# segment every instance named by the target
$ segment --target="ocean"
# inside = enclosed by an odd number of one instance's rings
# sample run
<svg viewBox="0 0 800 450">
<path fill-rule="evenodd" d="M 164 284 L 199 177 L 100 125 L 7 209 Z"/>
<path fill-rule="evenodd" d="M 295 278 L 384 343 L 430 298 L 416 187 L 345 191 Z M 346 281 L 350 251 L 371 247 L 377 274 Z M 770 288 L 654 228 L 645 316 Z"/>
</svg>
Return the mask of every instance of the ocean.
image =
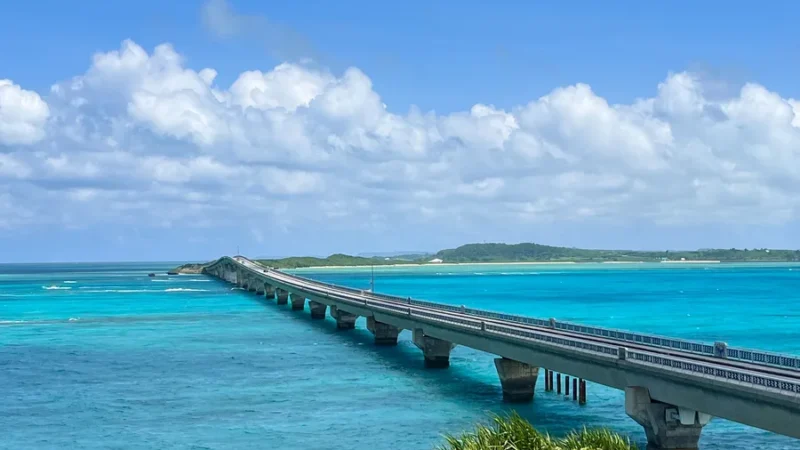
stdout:
<svg viewBox="0 0 800 450">
<path fill-rule="evenodd" d="M 164 276 L 173 263 L 139 263 L 131 264 L 0 264 L 0 449 L 311 449 L 352 450 L 431 449 L 443 443 L 443 434 L 466 431 L 476 423 L 513 408 L 540 428 L 557 435 L 579 427 L 609 427 L 644 445 L 644 431 L 625 415 L 623 392 L 588 382 L 586 406 L 545 391 L 541 373 L 533 404 L 504 405 L 492 355 L 462 347 L 454 349 L 448 370 L 424 370 L 421 352 L 410 342 L 410 332 L 402 332 L 398 347 L 375 347 L 362 317 L 353 331 L 336 331 L 334 320 L 312 321 L 308 312 L 297 312 L 203 275 Z M 540 265 L 375 267 L 375 291 L 460 305 L 579 322 L 793 353 L 800 353 L 800 264 L 726 265 Z M 724 450 L 735 448 L 779 450 L 800 448 L 798 441 L 716 418 L 704 431 L 700 448 Z M 315 279 L 366 289 L 370 286 L 371 269 L 306 270 L 296 272 Z"/>
</svg>

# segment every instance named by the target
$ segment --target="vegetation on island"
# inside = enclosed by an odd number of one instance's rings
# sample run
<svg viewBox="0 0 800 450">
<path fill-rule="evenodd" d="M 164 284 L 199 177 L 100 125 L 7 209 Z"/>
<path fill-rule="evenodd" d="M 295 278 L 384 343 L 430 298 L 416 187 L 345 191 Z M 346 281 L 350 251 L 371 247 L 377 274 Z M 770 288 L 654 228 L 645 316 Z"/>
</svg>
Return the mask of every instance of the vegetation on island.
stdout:
<svg viewBox="0 0 800 450">
<path fill-rule="evenodd" d="M 515 412 L 507 416 L 495 416 L 490 425 L 477 425 L 475 430 L 456 436 L 449 435 L 445 436 L 446 444 L 439 447 L 439 450 L 613 450 L 634 450 L 638 448 L 627 438 L 605 429 L 585 429 L 578 431 L 574 431 L 562 438 L 555 438 L 537 430 L 527 421 Z"/>
<path fill-rule="evenodd" d="M 257 259 L 258 262 L 267 266 L 276 268 L 289 269 L 309 267 L 351 266 L 390 265 L 408 261 L 395 258 L 363 257 L 340 254 L 334 254 L 325 258 L 311 257 L 291 257 L 279 259 Z"/>
<path fill-rule="evenodd" d="M 441 250 L 434 256 L 444 261 L 465 263 L 484 262 L 601 262 L 610 261 L 635 261 L 654 262 L 666 260 L 677 261 L 764 262 L 785 262 L 800 261 L 800 250 L 744 249 L 706 249 L 694 251 L 637 251 L 615 250 L 597 250 L 550 246 L 531 243 L 511 244 L 485 243 L 483 244 L 467 244 L 454 249 Z"/>
<path fill-rule="evenodd" d="M 354 256 L 343 254 L 334 254 L 324 258 L 316 257 L 292 257 L 277 259 L 258 259 L 261 264 L 280 269 L 292 269 L 312 267 L 389 265 L 404 264 L 424 264 L 432 262 L 457 263 L 469 263 L 544 262 L 640 262 L 680 261 L 759 262 L 800 262 L 800 250 L 750 249 L 707 249 L 692 251 L 648 251 L 598 250 L 551 246 L 532 243 L 508 244 L 496 243 L 466 244 L 453 249 L 442 250 L 434 254 L 422 255 L 401 255 L 389 257 L 378 257 Z M 193 263 L 183 265 L 169 272 L 193 274 L 200 273 L 206 264 Z"/>
</svg>

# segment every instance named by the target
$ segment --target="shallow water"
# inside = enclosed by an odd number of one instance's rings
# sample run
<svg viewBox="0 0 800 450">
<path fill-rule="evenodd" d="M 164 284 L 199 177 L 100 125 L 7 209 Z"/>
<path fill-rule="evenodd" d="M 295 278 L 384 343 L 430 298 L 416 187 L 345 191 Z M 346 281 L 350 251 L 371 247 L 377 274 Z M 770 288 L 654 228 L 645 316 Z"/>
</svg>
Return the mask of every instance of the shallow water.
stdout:
<svg viewBox="0 0 800 450">
<path fill-rule="evenodd" d="M 463 431 L 493 412 L 506 411 L 491 355 L 457 346 L 448 371 L 423 370 L 421 355 L 404 331 L 397 348 L 375 348 L 362 318 L 354 332 L 337 332 L 332 319 L 311 322 L 308 313 L 294 312 L 202 275 L 147 278 L 147 272 L 164 272 L 170 265 L 161 264 L 63 265 L 0 265 L 0 383 L 4 393 L 0 408 L 0 449 L 89 448 L 168 448 L 429 449 L 442 442 L 441 434 Z M 724 340 L 731 344 L 800 354 L 800 265 L 618 266 L 513 266 L 375 268 L 375 290 L 450 303 L 711 341 Z M 578 426 L 609 426 L 642 443 L 643 430 L 624 414 L 622 392 L 589 383 L 586 407 L 544 391 L 540 379 L 534 403 L 516 409 L 539 427 L 558 435 Z M 797 441 L 717 419 L 703 431 L 702 449 L 754 448 L 771 450 L 800 448 Z M 370 270 L 300 270 L 304 276 L 368 289 Z"/>
</svg>

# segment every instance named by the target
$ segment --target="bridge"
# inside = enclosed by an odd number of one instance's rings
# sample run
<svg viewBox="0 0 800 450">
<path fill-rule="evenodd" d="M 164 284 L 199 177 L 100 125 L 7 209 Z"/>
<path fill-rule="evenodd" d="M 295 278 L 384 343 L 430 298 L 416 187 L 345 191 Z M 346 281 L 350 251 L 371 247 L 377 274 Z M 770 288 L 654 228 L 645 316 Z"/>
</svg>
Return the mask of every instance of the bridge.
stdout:
<svg viewBox="0 0 800 450">
<path fill-rule="evenodd" d="M 625 391 L 625 412 L 644 428 L 648 441 L 648 449 L 696 449 L 703 428 L 714 416 L 800 439 L 800 356 L 731 347 L 721 341 L 713 344 L 579 324 L 507 314 L 388 295 L 319 282 L 273 269 L 240 256 L 221 258 L 205 267 L 203 272 L 284 304 L 291 303 L 293 310 L 304 310 L 307 299 L 312 319 L 323 319 L 327 312 L 334 318 L 339 329 L 353 329 L 358 317 L 364 317 L 377 345 L 396 345 L 401 330 L 410 330 L 415 345 L 422 350 L 425 366 L 432 368 L 448 367 L 451 350 L 458 344 L 497 355 L 495 363 L 505 399 L 511 401 L 532 401 L 540 367 L 546 369 L 545 381 L 552 388 L 552 370 Z"/>
</svg>

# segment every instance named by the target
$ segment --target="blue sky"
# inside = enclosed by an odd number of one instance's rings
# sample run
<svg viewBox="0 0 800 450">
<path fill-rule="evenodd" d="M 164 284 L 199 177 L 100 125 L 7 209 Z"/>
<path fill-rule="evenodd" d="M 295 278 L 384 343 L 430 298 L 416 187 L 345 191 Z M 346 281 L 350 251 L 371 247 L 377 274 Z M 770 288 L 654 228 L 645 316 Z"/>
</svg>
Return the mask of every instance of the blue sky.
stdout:
<svg viewBox="0 0 800 450">
<path fill-rule="evenodd" d="M 0 261 L 175 260 L 212 258 L 240 247 L 248 255 L 326 254 L 336 252 L 431 250 L 482 241 L 525 241 L 598 248 L 796 247 L 800 169 L 796 35 L 792 21 L 800 7 L 789 2 L 754 7 L 743 2 L 549 2 L 325 2 L 261 2 L 244 0 L 181 2 L 65 2 L 31 0 L 3 6 L 0 16 L 0 156 Z"/>
</svg>

